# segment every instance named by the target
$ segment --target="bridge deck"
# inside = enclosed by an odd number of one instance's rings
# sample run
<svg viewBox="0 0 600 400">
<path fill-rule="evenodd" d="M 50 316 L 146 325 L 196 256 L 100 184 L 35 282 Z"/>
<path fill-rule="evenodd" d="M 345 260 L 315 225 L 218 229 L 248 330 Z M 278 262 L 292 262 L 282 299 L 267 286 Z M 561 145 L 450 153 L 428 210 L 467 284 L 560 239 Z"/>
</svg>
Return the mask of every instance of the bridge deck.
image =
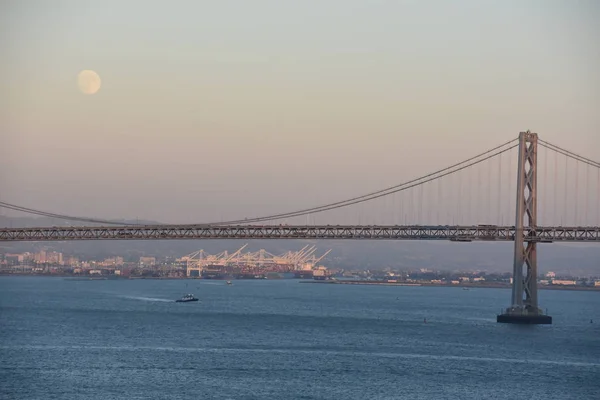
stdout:
<svg viewBox="0 0 600 400">
<path fill-rule="evenodd" d="M 479 241 L 514 241 L 515 228 L 507 226 L 369 226 L 343 225 L 308 226 L 288 225 L 246 225 L 224 226 L 189 225 L 149 225 L 147 226 L 116 226 L 9 228 L 0 228 L 0 241 L 60 241 L 83 240 L 157 240 L 180 239 L 299 239 L 410 240 L 447 240 L 460 242 Z M 600 242 L 600 227 L 538 227 L 524 229 L 525 241 L 550 242 Z"/>
</svg>

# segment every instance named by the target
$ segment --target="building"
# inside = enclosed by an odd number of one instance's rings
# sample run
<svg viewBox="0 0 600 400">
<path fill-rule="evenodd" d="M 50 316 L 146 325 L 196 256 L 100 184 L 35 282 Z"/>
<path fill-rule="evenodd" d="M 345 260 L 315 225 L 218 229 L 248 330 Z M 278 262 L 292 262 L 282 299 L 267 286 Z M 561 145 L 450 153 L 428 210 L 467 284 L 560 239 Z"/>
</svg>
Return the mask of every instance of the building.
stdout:
<svg viewBox="0 0 600 400">
<path fill-rule="evenodd" d="M 102 264 L 104 266 L 122 266 L 124 262 L 124 261 L 123 257 L 122 257 L 116 256 L 118 257 L 113 257 L 105 259 Z M 140 262 L 141 264 L 141 259 Z"/>
<path fill-rule="evenodd" d="M 47 262 L 46 259 L 46 252 L 43 250 L 35 254 L 34 255 L 34 262 L 38 264 L 42 264 Z"/>
<path fill-rule="evenodd" d="M 76 257 L 68 257 L 66 260 L 65 265 L 69 266 L 74 267 L 78 266 L 79 262 L 79 259 Z"/>
<path fill-rule="evenodd" d="M 22 265 L 25 260 L 25 255 L 23 254 L 5 254 L 5 259 L 8 265 Z"/>
<path fill-rule="evenodd" d="M 139 262 L 140 266 L 152 266 L 156 265 L 156 261 L 155 257 L 140 257 L 140 258 Z"/>
<path fill-rule="evenodd" d="M 555 285 L 575 285 L 578 283 L 574 280 L 552 280 L 552 284 Z"/>
<path fill-rule="evenodd" d="M 39 264 L 53 264 L 64 265 L 63 254 L 58 252 L 47 252 L 44 250 L 42 250 L 37 253 L 33 255 L 33 259 L 34 263 Z"/>
<path fill-rule="evenodd" d="M 52 264 L 64 265 L 63 258 L 63 254 L 58 252 L 51 252 L 46 254 L 46 261 L 47 263 Z"/>
</svg>

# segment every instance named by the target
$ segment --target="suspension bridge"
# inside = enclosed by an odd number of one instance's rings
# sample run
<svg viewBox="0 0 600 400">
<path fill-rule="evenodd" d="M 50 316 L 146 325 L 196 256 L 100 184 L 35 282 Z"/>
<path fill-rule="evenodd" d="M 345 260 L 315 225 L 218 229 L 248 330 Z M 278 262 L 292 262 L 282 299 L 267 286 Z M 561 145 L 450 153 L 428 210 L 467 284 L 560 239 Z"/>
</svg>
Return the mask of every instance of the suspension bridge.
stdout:
<svg viewBox="0 0 600 400">
<path fill-rule="evenodd" d="M 196 239 L 279 239 L 448 240 L 456 242 L 487 241 L 514 241 L 512 302 L 505 312 L 497 317 L 498 322 L 548 324 L 553 320 L 538 307 L 537 292 L 537 243 L 580 242 L 600 243 L 600 163 L 538 138 L 538 134 L 526 131 L 516 138 L 461 162 L 404 183 L 345 200 L 300 210 L 263 216 L 192 224 L 138 224 L 52 213 L 0 201 L 1 208 L 72 222 L 70 226 L 19 228 L 0 228 L 0 241 L 139 240 Z M 371 214 L 364 209 L 368 203 L 373 207 Z"/>
</svg>

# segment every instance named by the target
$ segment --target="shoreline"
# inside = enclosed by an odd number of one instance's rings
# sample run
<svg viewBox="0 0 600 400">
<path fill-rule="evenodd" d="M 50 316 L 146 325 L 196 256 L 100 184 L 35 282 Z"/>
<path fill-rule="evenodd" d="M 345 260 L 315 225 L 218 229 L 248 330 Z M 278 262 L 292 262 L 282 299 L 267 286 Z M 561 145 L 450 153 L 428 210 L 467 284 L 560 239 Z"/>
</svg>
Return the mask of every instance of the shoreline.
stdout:
<svg viewBox="0 0 600 400">
<path fill-rule="evenodd" d="M 513 285 L 500 283 L 498 284 L 459 284 L 455 285 L 449 284 L 440 284 L 425 282 L 398 282 L 376 281 L 366 281 L 350 280 L 346 281 L 332 280 L 303 280 L 298 283 L 313 284 L 331 284 L 354 285 L 369 285 L 392 286 L 407 286 L 430 287 L 450 287 L 472 289 L 480 288 L 481 289 L 511 289 Z M 595 291 L 600 292 L 600 287 L 572 286 L 564 286 L 538 285 L 538 289 L 543 290 L 558 290 L 581 291 Z"/>
<path fill-rule="evenodd" d="M 302 284 L 327 284 L 350 285 L 361 285 L 398 286 L 421 287 L 450 287 L 470 289 L 511 289 L 513 285 L 504 283 L 470 284 L 442 284 L 426 282 L 399 282 L 377 281 L 349 280 L 310 280 L 288 279 L 265 279 L 270 281 L 289 280 L 296 280 Z M 112 281 L 135 280 L 178 280 L 185 281 L 189 280 L 198 281 L 226 281 L 226 279 L 207 279 L 184 277 L 139 277 L 113 276 L 109 277 L 105 276 L 90 277 L 69 275 L 65 274 L 38 274 L 0 273 L 0 277 L 8 277 L 12 276 L 25 277 L 38 277 L 61 278 L 74 281 Z M 600 292 L 600 287 L 590 286 L 569 286 L 547 285 L 538 285 L 538 289 L 543 290 L 591 291 Z M 231 279 L 234 280 L 245 280 L 249 281 L 262 279 Z"/>
</svg>

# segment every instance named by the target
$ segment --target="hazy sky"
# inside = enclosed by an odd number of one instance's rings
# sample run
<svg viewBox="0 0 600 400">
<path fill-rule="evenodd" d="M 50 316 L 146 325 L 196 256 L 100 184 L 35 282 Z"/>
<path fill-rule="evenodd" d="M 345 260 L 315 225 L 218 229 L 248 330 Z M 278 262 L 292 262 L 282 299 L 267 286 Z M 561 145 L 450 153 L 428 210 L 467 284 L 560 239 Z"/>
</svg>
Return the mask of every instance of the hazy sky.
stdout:
<svg viewBox="0 0 600 400">
<path fill-rule="evenodd" d="M 341 199 L 400 182 L 463 159 L 517 136 L 520 130 L 530 129 L 550 141 L 600 161 L 600 1 L 360 1 L 356 0 L 284 1 L 33 1 L 2 1 L 0 12 L 0 200 L 56 212 L 110 218 L 144 218 L 170 222 L 195 222 L 283 211 Z M 84 69 L 96 70 L 103 81 L 99 93 L 84 96 L 77 88 L 77 74 Z"/>
</svg>

